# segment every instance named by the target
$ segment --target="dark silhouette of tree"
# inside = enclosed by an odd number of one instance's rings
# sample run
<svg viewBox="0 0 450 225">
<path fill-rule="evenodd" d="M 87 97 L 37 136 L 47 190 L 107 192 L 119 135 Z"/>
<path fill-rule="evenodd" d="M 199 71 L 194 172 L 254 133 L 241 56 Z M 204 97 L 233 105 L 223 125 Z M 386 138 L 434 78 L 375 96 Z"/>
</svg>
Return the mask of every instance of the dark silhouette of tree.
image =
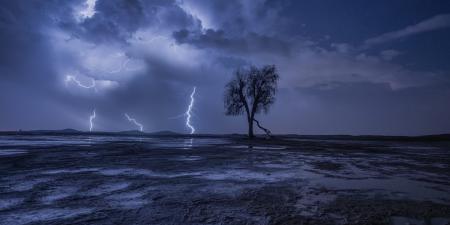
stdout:
<svg viewBox="0 0 450 225">
<path fill-rule="evenodd" d="M 246 113 L 248 124 L 248 134 L 249 138 L 254 138 L 253 126 L 253 122 L 256 122 L 258 127 L 266 132 L 266 134 L 270 136 L 270 131 L 267 129 L 262 127 L 259 122 L 255 119 L 255 115 L 261 112 L 267 113 L 270 107 L 274 102 L 279 76 L 274 65 L 268 65 L 258 68 L 253 66 L 248 69 L 239 69 L 234 73 L 234 77 L 225 87 L 224 104 L 225 102 L 226 115 L 230 115 L 234 116 Z"/>
</svg>

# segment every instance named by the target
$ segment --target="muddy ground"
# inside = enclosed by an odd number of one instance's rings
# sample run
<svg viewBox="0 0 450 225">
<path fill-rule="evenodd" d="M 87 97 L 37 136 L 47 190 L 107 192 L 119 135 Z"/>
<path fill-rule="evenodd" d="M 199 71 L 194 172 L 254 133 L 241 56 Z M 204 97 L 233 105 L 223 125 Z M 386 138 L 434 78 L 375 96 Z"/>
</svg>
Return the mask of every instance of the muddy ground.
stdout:
<svg viewBox="0 0 450 225">
<path fill-rule="evenodd" d="M 450 142 L 318 140 L 289 138 L 250 141 L 237 137 L 132 137 L 90 136 L 10 136 L 0 136 L 0 224 L 197 224 L 412 224 L 428 224 L 439 225 L 450 224 Z"/>
</svg>

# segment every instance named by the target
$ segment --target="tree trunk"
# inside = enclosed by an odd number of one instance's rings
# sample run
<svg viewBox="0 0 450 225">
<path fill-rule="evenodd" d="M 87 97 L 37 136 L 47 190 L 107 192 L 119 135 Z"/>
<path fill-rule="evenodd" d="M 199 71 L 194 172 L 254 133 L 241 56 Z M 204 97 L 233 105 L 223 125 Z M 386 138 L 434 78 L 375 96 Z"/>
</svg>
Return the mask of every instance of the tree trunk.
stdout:
<svg viewBox="0 0 450 225">
<path fill-rule="evenodd" d="M 249 118 L 251 119 L 248 119 L 248 136 L 250 139 L 254 138 L 253 127 L 253 119 Z"/>
</svg>

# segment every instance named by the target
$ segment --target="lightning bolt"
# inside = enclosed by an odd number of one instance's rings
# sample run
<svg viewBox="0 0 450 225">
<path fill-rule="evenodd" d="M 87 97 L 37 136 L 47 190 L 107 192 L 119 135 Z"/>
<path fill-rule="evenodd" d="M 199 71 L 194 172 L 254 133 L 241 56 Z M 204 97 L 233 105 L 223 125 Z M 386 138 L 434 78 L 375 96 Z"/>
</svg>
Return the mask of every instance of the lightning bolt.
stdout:
<svg viewBox="0 0 450 225">
<path fill-rule="evenodd" d="M 195 133 L 196 129 L 192 126 L 191 121 L 192 114 L 191 113 L 193 108 L 194 102 L 195 101 L 194 96 L 196 91 L 196 87 L 194 87 L 192 92 L 190 96 L 190 103 L 189 103 L 187 111 L 181 114 L 176 116 L 170 117 L 167 119 L 175 119 L 183 117 L 186 117 L 186 120 L 185 125 L 191 130 L 190 133 L 191 134 Z"/>
<path fill-rule="evenodd" d="M 110 71 L 106 71 L 109 73 L 114 74 L 114 73 L 118 73 L 124 70 L 127 71 L 128 71 L 127 66 L 130 61 L 130 59 L 127 59 L 125 60 L 120 64 L 118 68 Z"/>
<path fill-rule="evenodd" d="M 96 117 L 96 112 L 94 108 L 93 112 L 92 116 L 91 114 L 89 118 L 90 126 L 89 131 L 92 132 L 94 126 L 93 121 Z"/>
<path fill-rule="evenodd" d="M 65 80 L 66 84 L 66 86 L 67 86 L 69 82 L 73 82 L 78 85 L 78 86 L 83 88 L 88 89 L 94 88 L 96 91 L 96 84 L 95 79 L 90 78 L 92 79 L 92 84 L 90 85 L 83 85 L 76 77 L 71 75 L 67 75 Z"/>
<path fill-rule="evenodd" d="M 149 38 L 145 37 L 137 37 L 138 41 L 140 41 L 146 43 L 151 43 L 159 39 L 162 40 L 168 41 L 172 40 L 168 37 L 161 35 L 154 35 L 153 33 L 153 37 Z M 171 42 L 170 44 L 169 42 L 169 47 L 173 49 L 176 52 L 178 52 L 178 48 L 175 42 Z"/>
<path fill-rule="evenodd" d="M 107 73 L 111 74 L 115 74 L 123 72 L 134 71 L 136 71 L 141 69 L 143 68 L 142 64 L 141 66 L 132 65 L 130 66 L 129 64 L 136 60 L 129 58 L 127 58 L 118 64 L 117 68 L 114 68 L 110 70 L 108 69 L 98 69 L 100 70 Z"/>
<path fill-rule="evenodd" d="M 129 64 L 130 59 L 127 59 L 121 63 L 119 68 L 115 70 L 109 71 L 109 73 L 118 73 L 125 69 L 126 69 L 128 62 Z"/>
<path fill-rule="evenodd" d="M 193 106 L 195 100 L 194 97 L 196 91 L 196 87 L 194 87 L 192 92 L 190 96 L 190 103 L 186 112 L 185 111 L 186 119 L 186 126 L 191 130 L 190 134 L 196 133 L 195 132 L 195 128 L 192 126 L 191 121 L 191 113 Z"/>
<path fill-rule="evenodd" d="M 124 114 L 125 116 L 128 120 L 128 121 L 132 122 L 137 126 L 138 126 L 140 131 L 142 132 L 143 130 L 143 125 L 139 123 L 133 118 L 132 118 L 126 113 Z"/>
</svg>

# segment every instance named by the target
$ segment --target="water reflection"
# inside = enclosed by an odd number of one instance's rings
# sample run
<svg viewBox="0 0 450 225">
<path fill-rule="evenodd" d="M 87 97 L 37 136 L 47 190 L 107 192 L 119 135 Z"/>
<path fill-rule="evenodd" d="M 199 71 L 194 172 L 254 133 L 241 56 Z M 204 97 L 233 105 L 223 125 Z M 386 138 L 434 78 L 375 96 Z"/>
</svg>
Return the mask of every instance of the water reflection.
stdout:
<svg viewBox="0 0 450 225">
<path fill-rule="evenodd" d="M 188 138 L 190 139 L 185 139 L 184 141 L 184 145 L 183 149 L 191 149 L 193 146 L 193 140 L 194 142 L 193 138 Z"/>
</svg>

